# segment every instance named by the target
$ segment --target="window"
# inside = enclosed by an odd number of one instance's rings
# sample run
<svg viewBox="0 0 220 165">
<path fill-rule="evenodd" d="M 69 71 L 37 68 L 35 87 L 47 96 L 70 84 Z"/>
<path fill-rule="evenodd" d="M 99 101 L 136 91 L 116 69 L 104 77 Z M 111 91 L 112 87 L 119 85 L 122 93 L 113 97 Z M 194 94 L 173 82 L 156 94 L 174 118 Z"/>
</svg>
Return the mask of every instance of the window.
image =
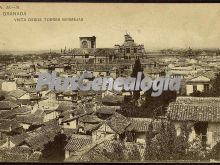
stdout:
<svg viewBox="0 0 220 165">
<path fill-rule="evenodd" d="M 193 92 L 196 92 L 197 90 L 197 86 L 195 85 L 193 85 Z"/>
<path fill-rule="evenodd" d="M 83 41 L 82 44 L 82 48 L 88 48 L 88 44 L 87 41 Z"/>
<path fill-rule="evenodd" d="M 126 48 L 126 53 L 130 53 L 130 48 Z"/>
<path fill-rule="evenodd" d="M 209 84 L 204 84 L 204 91 L 207 92 L 209 91 Z"/>
<path fill-rule="evenodd" d="M 206 122 L 198 122 L 194 124 L 194 129 L 197 136 L 201 135 L 202 137 L 202 142 L 203 146 L 205 146 L 207 141 L 207 135 L 208 123 Z"/>
<path fill-rule="evenodd" d="M 137 48 L 134 48 L 134 53 L 137 53 Z"/>
</svg>

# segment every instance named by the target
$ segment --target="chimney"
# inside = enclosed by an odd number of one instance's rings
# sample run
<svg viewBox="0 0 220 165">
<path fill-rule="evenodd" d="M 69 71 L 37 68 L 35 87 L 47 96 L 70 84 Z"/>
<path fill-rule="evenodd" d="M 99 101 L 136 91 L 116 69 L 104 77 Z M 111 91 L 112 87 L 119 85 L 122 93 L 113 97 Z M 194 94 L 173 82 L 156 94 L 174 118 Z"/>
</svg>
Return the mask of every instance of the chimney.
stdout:
<svg viewBox="0 0 220 165">
<path fill-rule="evenodd" d="M 72 113 L 70 113 L 70 118 L 74 117 L 74 114 Z"/>
<path fill-rule="evenodd" d="M 61 134 L 64 134 L 64 130 L 65 129 L 61 128 Z"/>
<path fill-rule="evenodd" d="M 10 148 L 11 147 L 10 144 L 10 136 L 7 136 L 7 137 L 6 141 L 7 139 L 7 144 L 8 146 L 6 147 Z"/>
<path fill-rule="evenodd" d="M 95 105 L 94 108 L 95 113 L 97 110 L 97 103 L 93 104 Z"/>
<path fill-rule="evenodd" d="M 9 129 L 10 133 L 12 130 L 12 125 L 10 124 Z"/>
<path fill-rule="evenodd" d="M 60 116 L 58 120 L 59 125 L 61 125 L 62 119 Z"/>
</svg>

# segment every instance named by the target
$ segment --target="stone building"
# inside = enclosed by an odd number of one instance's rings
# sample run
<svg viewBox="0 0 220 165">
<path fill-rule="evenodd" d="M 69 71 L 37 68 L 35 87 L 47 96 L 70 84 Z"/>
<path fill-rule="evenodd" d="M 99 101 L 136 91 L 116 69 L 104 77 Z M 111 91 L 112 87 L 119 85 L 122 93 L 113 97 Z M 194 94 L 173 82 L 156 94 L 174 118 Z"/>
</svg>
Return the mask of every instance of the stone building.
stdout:
<svg viewBox="0 0 220 165">
<path fill-rule="evenodd" d="M 169 107 L 168 108 L 168 114 L 167 112 L 168 119 L 174 123 L 176 130 L 177 136 L 179 136 L 181 132 L 181 127 L 183 123 L 187 124 L 187 127 L 190 128 L 189 135 L 189 141 L 193 141 L 197 136 L 201 136 L 202 138 L 203 145 L 212 148 L 215 144 L 219 142 L 220 138 L 220 110 L 219 106 L 220 100 L 219 98 L 211 97 L 177 97 L 176 102 L 170 103 Z"/>
<path fill-rule="evenodd" d="M 96 48 L 96 37 L 94 36 L 90 37 L 80 37 L 80 48 Z"/>
<path fill-rule="evenodd" d="M 129 59 L 144 58 L 145 51 L 144 46 L 145 45 L 140 45 L 135 43 L 133 38 L 128 34 L 127 34 L 123 37 L 125 37 L 125 40 L 123 44 L 121 45 L 115 45 L 115 50 L 117 54 L 119 54 L 122 59 Z"/>
</svg>

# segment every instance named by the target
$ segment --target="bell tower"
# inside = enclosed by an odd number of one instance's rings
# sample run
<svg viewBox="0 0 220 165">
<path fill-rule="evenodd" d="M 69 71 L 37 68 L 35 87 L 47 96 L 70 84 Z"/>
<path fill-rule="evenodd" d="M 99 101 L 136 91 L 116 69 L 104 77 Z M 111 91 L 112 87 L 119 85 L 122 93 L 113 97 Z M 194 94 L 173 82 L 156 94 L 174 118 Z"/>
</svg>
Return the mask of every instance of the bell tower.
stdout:
<svg viewBox="0 0 220 165">
<path fill-rule="evenodd" d="M 96 37 L 94 36 L 90 37 L 79 37 L 80 39 L 80 48 L 96 48 Z"/>
</svg>

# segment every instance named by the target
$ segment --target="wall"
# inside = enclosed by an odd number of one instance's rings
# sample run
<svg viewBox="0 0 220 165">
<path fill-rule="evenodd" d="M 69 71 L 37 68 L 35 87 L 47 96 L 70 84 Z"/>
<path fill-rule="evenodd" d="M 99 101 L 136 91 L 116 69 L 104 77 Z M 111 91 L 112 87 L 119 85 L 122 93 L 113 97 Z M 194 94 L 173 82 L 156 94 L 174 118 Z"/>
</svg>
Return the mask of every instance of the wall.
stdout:
<svg viewBox="0 0 220 165">
<path fill-rule="evenodd" d="M 187 84 L 186 87 L 186 94 L 189 95 L 192 93 L 193 93 L 193 85 L 191 84 Z M 203 92 L 204 90 L 204 84 L 195 84 L 197 87 L 197 91 Z"/>
<path fill-rule="evenodd" d="M 54 111 L 55 112 L 52 112 L 48 114 L 45 113 L 44 120 L 44 122 L 46 122 L 50 120 L 54 119 L 58 116 L 58 112 Z"/>
<path fill-rule="evenodd" d="M 28 94 L 26 94 L 22 96 L 18 99 L 30 99 L 30 95 Z"/>
<path fill-rule="evenodd" d="M 30 126 L 30 124 L 20 123 L 20 124 L 26 131 Z"/>
<path fill-rule="evenodd" d="M 135 138 L 136 142 L 139 143 L 145 144 L 146 133 L 136 133 Z"/>
<path fill-rule="evenodd" d="M 220 122 L 218 123 L 208 123 L 207 136 L 207 143 L 205 144 L 210 145 L 210 147 L 213 147 L 219 140 L 220 142 Z M 193 126 L 193 122 L 187 122 L 188 126 L 192 125 L 191 126 L 193 127 L 191 127 L 191 131 L 189 135 L 189 141 L 191 141 L 196 138 L 196 134 Z M 176 130 L 177 136 L 180 135 L 181 131 L 180 127 L 182 122 L 180 121 L 175 121 L 174 123 L 173 121 Z"/>
<path fill-rule="evenodd" d="M 76 129 L 77 124 L 76 120 L 74 120 L 67 122 L 63 123 L 63 128 Z M 69 123 L 69 125 L 66 124 Z"/>
<path fill-rule="evenodd" d="M 2 90 L 5 91 L 12 91 L 17 89 L 16 84 L 15 82 L 11 82 L 5 81 L 7 82 L 3 82 L 2 85 Z"/>
<path fill-rule="evenodd" d="M 195 131 L 193 126 L 193 122 L 187 122 L 188 127 L 191 127 L 191 132 L 189 134 L 189 141 L 193 141 L 191 140 L 195 139 L 196 136 Z M 180 121 L 173 121 L 173 123 L 175 127 L 176 131 L 176 135 L 179 136 L 181 132 L 181 124 L 184 122 Z"/>
<path fill-rule="evenodd" d="M 220 122 L 218 123 L 210 123 L 208 124 L 207 137 L 207 144 L 211 145 L 212 148 L 219 140 L 220 143 Z"/>
<path fill-rule="evenodd" d="M 58 72 L 64 72 L 64 68 L 55 68 L 55 71 Z"/>
<path fill-rule="evenodd" d="M 1 148 L 11 148 L 15 146 L 15 144 L 11 142 L 11 141 L 8 137 L 6 142 L 7 143 L 5 143 L 1 146 L 0 147 Z"/>
<path fill-rule="evenodd" d="M 70 154 L 70 152 L 66 150 L 65 151 L 65 159 L 69 158 Z"/>
<path fill-rule="evenodd" d="M 105 137 L 107 136 L 105 135 L 114 134 L 116 133 L 106 124 L 103 124 L 100 128 L 92 133 L 92 141 L 95 141 Z"/>
</svg>

